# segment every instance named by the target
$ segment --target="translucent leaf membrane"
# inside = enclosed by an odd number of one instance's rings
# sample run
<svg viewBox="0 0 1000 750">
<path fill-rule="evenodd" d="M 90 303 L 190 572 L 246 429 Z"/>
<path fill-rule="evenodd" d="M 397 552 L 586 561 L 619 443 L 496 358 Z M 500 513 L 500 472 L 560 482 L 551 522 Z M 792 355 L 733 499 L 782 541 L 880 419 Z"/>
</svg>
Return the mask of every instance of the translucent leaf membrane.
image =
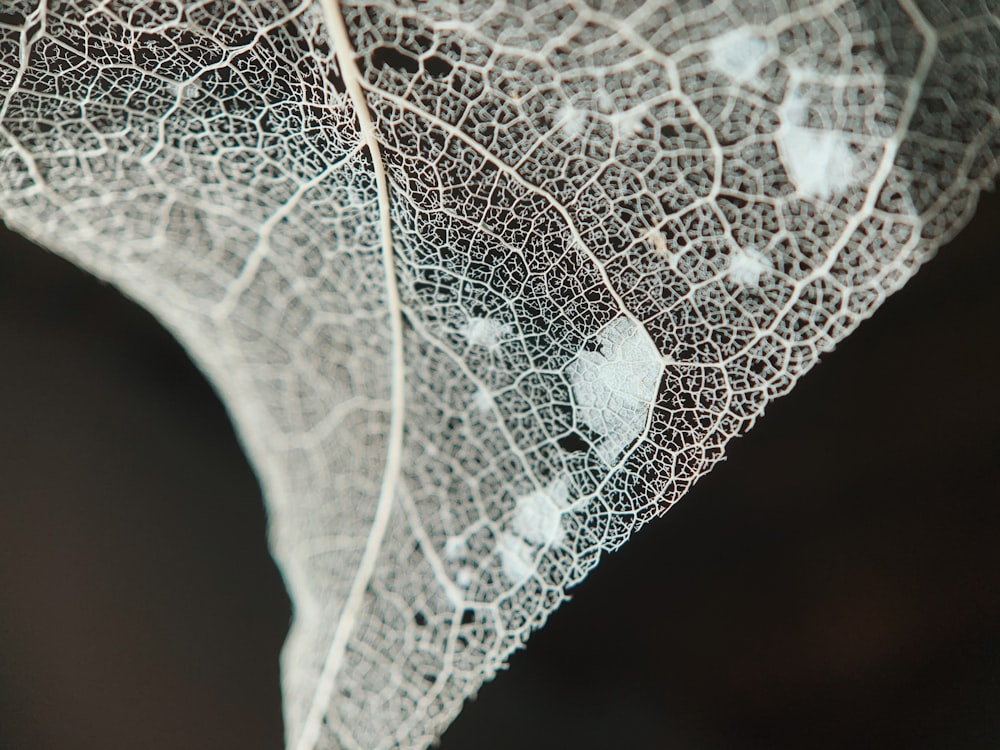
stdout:
<svg viewBox="0 0 1000 750">
<path fill-rule="evenodd" d="M 214 381 L 229 407 L 268 496 L 274 550 L 297 610 L 283 663 L 289 748 L 425 748 L 608 550 L 668 508 L 722 456 L 723 447 L 894 291 L 966 220 L 996 171 L 1000 30 L 992 3 L 447 3 L 316 5 L 308 3 L 18 3 L 0 15 L 0 211 L 8 224 L 118 285 L 162 318 Z M 398 423 L 403 437 L 398 457 L 389 435 Z"/>
</svg>

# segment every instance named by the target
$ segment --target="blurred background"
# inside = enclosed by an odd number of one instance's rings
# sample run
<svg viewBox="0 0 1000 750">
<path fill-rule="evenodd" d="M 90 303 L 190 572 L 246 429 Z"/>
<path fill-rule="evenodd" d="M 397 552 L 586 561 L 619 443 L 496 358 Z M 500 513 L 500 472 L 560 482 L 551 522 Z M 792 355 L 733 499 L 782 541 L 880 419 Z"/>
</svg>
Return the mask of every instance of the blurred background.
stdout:
<svg viewBox="0 0 1000 750">
<path fill-rule="evenodd" d="M 784 398 L 677 507 L 607 559 L 494 682 L 484 687 L 442 740 L 443 750 L 541 748 L 685 750 L 1000 748 L 1000 252 L 995 219 L 1000 202 L 990 195 L 970 228 Z M 280 750 L 282 744 L 278 657 L 291 608 L 266 547 L 264 513 L 259 491 L 220 403 L 180 348 L 149 316 L 95 279 L 8 233 L 0 235 L 0 747 L 36 750 Z"/>
</svg>

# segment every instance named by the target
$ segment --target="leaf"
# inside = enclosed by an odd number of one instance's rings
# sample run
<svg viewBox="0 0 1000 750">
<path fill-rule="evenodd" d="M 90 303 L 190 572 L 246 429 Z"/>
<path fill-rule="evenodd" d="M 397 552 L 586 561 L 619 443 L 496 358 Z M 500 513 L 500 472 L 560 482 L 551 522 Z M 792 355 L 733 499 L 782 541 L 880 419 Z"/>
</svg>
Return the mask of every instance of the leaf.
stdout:
<svg viewBox="0 0 1000 750">
<path fill-rule="evenodd" d="M 722 456 L 723 447 L 894 291 L 963 223 L 995 173 L 998 25 L 981 4 L 659 4 L 613 7 L 495 4 L 338 7 L 326 3 L 16 5 L 1 18 L 0 204 L 7 223 L 114 283 L 153 311 L 186 345 L 227 402 L 268 497 L 273 547 L 295 603 L 296 619 L 283 657 L 289 748 L 426 746 L 599 560 L 675 501 Z"/>
</svg>

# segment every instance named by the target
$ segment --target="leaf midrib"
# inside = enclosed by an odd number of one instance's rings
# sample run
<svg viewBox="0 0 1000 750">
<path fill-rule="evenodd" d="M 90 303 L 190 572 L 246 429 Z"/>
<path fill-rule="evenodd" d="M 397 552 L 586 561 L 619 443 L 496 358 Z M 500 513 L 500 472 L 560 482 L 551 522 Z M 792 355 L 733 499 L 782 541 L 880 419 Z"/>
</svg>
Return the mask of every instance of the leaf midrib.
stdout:
<svg viewBox="0 0 1000 750">
<path fill-rule="evenodd" d="M 362 144 L 368 149 L 376 185 L 385 279 L 386 305 L 390 320 L 390 421 L 381 489 L 365 547 L 331 641 L 296 748 L 300 750 L 312 750 L 316 746 L 348 643 L 356 625 L 365 592 L 373 575 L 392 511 L 400 475 L 405 408 L 402 310 L 397 283 L 391 227 L 390 192 L 385 165 L 362 84 L 362 76 L 356 61 L 356 52 L 349 36 L 343 14 L 336 0 L 319 0 L 322 15 L 333 44 L 334 56 L 360 126 Z"/>
</svg>

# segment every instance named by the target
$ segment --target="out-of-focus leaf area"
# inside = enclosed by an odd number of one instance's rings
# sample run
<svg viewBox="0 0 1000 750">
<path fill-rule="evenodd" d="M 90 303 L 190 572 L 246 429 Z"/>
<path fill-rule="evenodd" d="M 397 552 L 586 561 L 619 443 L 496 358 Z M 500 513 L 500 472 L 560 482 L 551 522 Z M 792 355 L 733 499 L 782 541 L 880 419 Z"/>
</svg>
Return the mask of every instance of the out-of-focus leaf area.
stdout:
<svg viewBox="0 0 1000 750">
<path fill-rule="evenodd" d="M 1000 201 L 988 195 L 973 225 L 785 398 L 774 404 L 751 435 L 732 444 L 728 462 L 704 479 L 674 510 L 601 565 L 512 662 L 515 668 L 484 688 L 443 738 L 442 749 L 821 750 L 825 748 L 1000 748 L 1000 355 L 1000 265 L 995 228 Z M 6 233 L 0 247 L 0 748 L 42 750 L 276 750 L 283 745 L 277 658 L 291 612 L 279 575 L 268 555 L 260 494 L 220 404 L 183 352 L 151 318 L 92 277 Z"/>
</svg>

